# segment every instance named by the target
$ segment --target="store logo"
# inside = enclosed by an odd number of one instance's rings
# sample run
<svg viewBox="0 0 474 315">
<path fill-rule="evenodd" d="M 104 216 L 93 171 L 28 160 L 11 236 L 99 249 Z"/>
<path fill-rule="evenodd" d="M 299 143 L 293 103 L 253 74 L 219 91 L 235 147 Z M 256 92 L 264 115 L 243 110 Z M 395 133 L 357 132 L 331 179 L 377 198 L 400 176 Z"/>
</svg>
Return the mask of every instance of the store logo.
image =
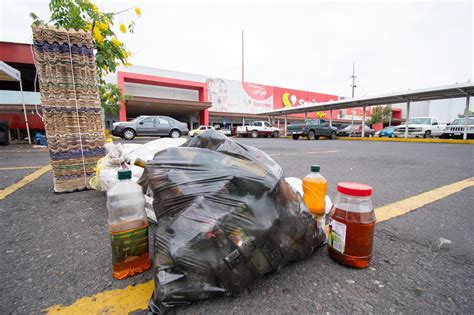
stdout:
<svg viewBox="0 0 474 315">
<path fill-rule="evenodd" d="M 272 96 L 273 92 L 273 87 L 261 85 L 250 83 L 242 82 L 243 87 L 245 91 L 250 98 L 254 100 L 260 101 L 269 99 Z"/>
<path fill-rule="evenodd" d="M 287 92 L 286 92 L 282 94 L 282 102 L 285 108 L 289 108 L 297 106 L 310 105 L 315 105 L 316 103 L 314 99 L 312 101 L 308 101 L 302 98 L 298 99 L 296 95 L 291 94 Z"/>
<path fill-rule="evenodd" d="M 282 94 L 282 102 L 285 108 L 289 108 L 296 105 L 297 101 L 298 101 L 296 96 L 295 95 L 291 95 L 287 92 L 286 92 Z"/>
<path fill-rule="evenodd" d="M 302 98 L 297 99 L 299 98 L 295 95 L 287 92 L 282 93 L 282 101 L 284 108 L 289 108 L 299 106 L 307 106 L 316 105 L 319 103 L 314 99 L 310 100 L 306 100 Z M 332 101 L 332 98 L 329 100 Z"/>
</svg>

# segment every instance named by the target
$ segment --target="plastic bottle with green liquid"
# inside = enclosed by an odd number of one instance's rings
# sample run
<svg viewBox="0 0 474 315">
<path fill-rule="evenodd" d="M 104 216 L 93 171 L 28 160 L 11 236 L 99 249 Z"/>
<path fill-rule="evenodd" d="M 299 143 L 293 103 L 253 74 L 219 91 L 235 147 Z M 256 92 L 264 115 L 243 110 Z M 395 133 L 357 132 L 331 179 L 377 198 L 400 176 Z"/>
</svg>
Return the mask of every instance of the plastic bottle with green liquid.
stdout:
<svg viewBox="0 0 474 315">
<path fill-rule="evenodd" d="M 150 268 L 150 261 L 148 235 L 148 222 L 146 213 L 144 207 L 145 201 L 141 186 L 131 180 L 132 174 L 128 169 L 118 170 L 118 177 L 119 181 L 112 186 L 107 192 L 107 201 L 109 232 L 112 250 L 112 262 L 113 274 L 116 279 L 123 279 L 145 271 Z"/>
</svg>

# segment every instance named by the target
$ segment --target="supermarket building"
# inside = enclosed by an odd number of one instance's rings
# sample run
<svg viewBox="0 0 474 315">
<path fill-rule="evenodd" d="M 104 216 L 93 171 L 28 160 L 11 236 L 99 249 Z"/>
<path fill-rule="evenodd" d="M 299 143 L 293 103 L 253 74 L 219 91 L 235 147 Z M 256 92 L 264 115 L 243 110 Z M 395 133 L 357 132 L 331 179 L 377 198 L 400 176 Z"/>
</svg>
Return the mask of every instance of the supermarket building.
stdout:
<svg viewBox="0 0 474 315">
<path fill-rule="evenodd" d="M 118 84 L 124 92 L 125 99 L 118 114 L 105 116 L 106 127 L 111 128 L 113 122 L 130 120 L 140 115 L 165 115 L 187 123 L 191 129 L 201 125 L 218 125 L 222 127 L 236 126 L 268 118 L 257 114 L 268 111 L 330 101 L 339 99 L 338 95 L 278 87 L 181 72 L 138 66 L 120 67 L 117 72 L 109 75 L 105 81 Z M 21 71 L 24 84 L 26 108 L 31 129 L 44 130 L 42 123 L 38 82 L 34 80 L 36 73 L 30 44 L 0 42 L 0 60 Z M 24 118 L 18 88 L 6 82 L 0 82 L 0 120 L 9 122 L 10 128 L 24 128 Z M 333 110 L 332 117 L 333 124 L 350 123 L 353 112 L 355 121 L 361 121 L 363 116 L 362 107 L 353 109 Z M 323 111 L 304 114 L 288 115 L 288 122 L 301 121 L 307 118 L 324 118 L 329 120 L 330 111 Z M 398 124 L 402 118 L 400 109 L 393 109 L 393 123 Z M 275 116 L 271 122 L 276 126 L 283 126 L 284 117 Z M 370 107 L 367 107 L 365 117 L 370 118 Z"/>
<path fill-rule="evenodd" d="M 226 79 L 139 66 L 133 66 L 126 68 L 120 68 L 117 73 L 108 77 L 106 81 L 118 84 L 126 95 L 125 100 L 118 115 L 106 117 L 106 122 L 123 121 L 131 119 L 141 114 L 167 115 L 189 124 L 189 126 L 195 127 L 200 124 L 227 126 L 241 125 L 254 120 L 267 119 L 257 114 L 275 109 L 298 106 L 310 103 L 316 103 L 339 99 L 338 95 L 297 90 Z M 308 113 L 306 118 L 329 118 L 329 112 Z M 305 119 L 304 113 L 287 117 L 291 121 L 299 121 Z M 344 113 L 333 112 L 333 120 L 340 120 L 344 118 Z M 356 113 L 356 119 L 363 115 L 357 108 Z M 278 125 L 278 120 L 285 117 L 274 117 L 274 123 Z"/>
</svg>

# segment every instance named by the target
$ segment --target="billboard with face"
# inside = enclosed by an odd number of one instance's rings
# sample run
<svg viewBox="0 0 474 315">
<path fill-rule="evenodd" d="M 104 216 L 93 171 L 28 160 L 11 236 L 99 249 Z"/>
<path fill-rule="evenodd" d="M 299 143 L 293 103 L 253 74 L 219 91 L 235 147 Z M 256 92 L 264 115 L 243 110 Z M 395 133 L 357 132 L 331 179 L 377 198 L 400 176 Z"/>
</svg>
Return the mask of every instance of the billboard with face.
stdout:
<svg viewBox="0 0 474 315">
<path fill-rule="evenodd" d="M 274 109 L 289 108 L 315 104 L 340 99 L 337 95 L 282 88 L 232 80 L 217 78 L 207 78 L 208 92 L 208 99 L 212 104 L 211 111 L 220 112 L 227 112 L 252 114 L 270 111 Z M 332 115 L 332 119 L 351 119 L 352 115 L 352 109 L 345 109 L 343 110 L 333 110 Z M 330 111 L 308 112 L 306 118 L 314 118 L 329 119 Z M 360 108 L 354 108 L 354 120 L 362 120 L 363 110 L 361 106 Z M 370 118 L 370 107 L 366 107 L 366 119 Z M 304 114 L 293 114 L 292 117 L 304 117 Z"/>
<path fill-rule="evenodd" d="M 206 82 L 208 86 L 208 98 L 212 105 L 211 111 L 224 112 L 247 113 L 258 113 L 271 110 L 273 109 L 273 87 L 258 84 L 215 78 L 208 78 Z"/>
</svg>

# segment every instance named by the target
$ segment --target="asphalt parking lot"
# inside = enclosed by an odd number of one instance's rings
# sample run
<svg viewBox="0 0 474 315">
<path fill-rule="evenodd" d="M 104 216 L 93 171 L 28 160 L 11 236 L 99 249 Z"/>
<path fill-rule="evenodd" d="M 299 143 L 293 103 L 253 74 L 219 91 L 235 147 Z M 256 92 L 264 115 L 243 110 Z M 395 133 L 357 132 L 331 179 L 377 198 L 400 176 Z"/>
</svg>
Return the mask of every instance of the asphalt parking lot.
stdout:
<svg viewBox="0 0 474 315">
<path fill-rule="evenodd" d="M 377 225 L 373 260 L 369 268 L 362 270 L 349 269 L 330 261 L 325 248 L 320 248 L 310 258 L 293 264 L 260 280 L 239 297 L 226 297 L 204 301 L 179 309 L 177 313 L 211 314 L 228 312 L 241 314 L 254 313 L 387 313 L 472 313 L 474 309 L 473 291 L 474 287 L 474 251 L 472 207 L 474 203 L 474 185 L 459 192 L 410 212 Z M 67 194 L 53 194 L 51 171 L 43 175 L 0 201 L 0 252 L 2 256 L 0 263 L 0 314 L 38 313 L 54 304 L 70 305 L 80 298 L 152 280 L 152 271 L 121 281 L 114 280 L 111 271 L 111 258 L 104 193 L 88 191 Z M 308 173 L 310 164 L 321 164 L 321 173 L 328 179 L 328 194 L 334 198 L 337 182 L 354 181 L 372 185 L 374 206 L 378 207 L 474 176 L 474 145 L 431 143 L 414 143 L 326 140 L 317 140 L 263 139 L 236 139 L 243 143 L 255 146 L 270 154 L 285 170 L 285 176 L 302 177 Z M 12 145 L 0 148 L 0 189 L 10 186 L 35 170 L 22 168 L 48 165 L 48 152 L 19 145 Z M 449 239 L 450 243 L 439 246 L 441 238 Z"/>
</svg>

